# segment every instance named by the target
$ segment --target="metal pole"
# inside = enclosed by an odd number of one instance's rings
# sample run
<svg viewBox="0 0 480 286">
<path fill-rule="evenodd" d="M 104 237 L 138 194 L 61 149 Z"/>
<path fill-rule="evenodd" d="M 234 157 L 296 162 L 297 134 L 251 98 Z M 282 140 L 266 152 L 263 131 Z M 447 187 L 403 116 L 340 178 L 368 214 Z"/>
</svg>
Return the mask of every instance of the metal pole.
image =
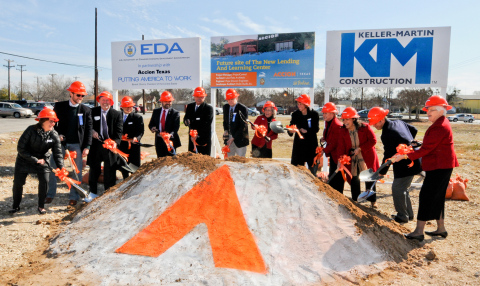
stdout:
<svg viewBox="0 0 480 286">
<path fill-rule="evenodd" d="M 95 8 L 95 63 L 94 82 L 94 102 L 95 106 L 98 106 L 96 99 L 98 95 L 98 76 L 97 57 L 97 8 Z"/>
<path fill-rule="evenodd" d="M 11 100 L 11 96 L 10 79 L 10 68 L 14 67 L 16 66 L 11 66 L 10 63 L 15 61 L 13 60 L 8 60 L 10 59 L 6 60 L 8 62 L 8 66 L 3 65 L 8 68 L 8 96 L 9 100 Z"/>
<path fill-rule="evenodd" d="M 23 66 L 27 66 L 25 65 L 17 65 L 20 67 L 21 75 L 21 98 L 19 98 L 23 100 L 23 71 L 27 71 L 25 70 L 23 70 Z"/>
<path fill-rule="evenodd" d="M 142 89 L 142 93 L 143 105 L 143 114 L 145 115 L 146 106 L 145 95 L 145 89 Z M 144 35 L 142 35 L 142 42 L 144 39 Z"/>
<path fill-rule="evenodd" d="M 57 74 L 48 74 L 52 76 L 51 91 L 52 95 L 53 93 L 53 86 L 54 80 L 53 82 L 54 76 Z M 56 98 L 54 94 L 53 96 L 53 100 L 54 102 Z"/>
<path fill-rule="evenodd" d="M 40 94 L 39 91 L 39 77 L 38 76 L 36 77 L 37 81 L 37 101 L 41 100 L 40 99 L 40 95 L 39 97 Z"/>
</svg>

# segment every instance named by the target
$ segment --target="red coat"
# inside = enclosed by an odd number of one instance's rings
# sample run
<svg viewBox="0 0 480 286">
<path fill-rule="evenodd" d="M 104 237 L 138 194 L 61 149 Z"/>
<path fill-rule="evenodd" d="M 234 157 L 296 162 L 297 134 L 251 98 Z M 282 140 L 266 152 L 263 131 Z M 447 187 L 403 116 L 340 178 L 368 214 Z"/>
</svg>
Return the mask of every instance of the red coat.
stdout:
<svg viewBox="0 0 480 286">
<path fill-rule="evenodd" d="M 380 167 L 379 160 L 375 149 L 375 145 L 377 141 L 376 137 L 373 130 L 369 125 L 361 123 L 361 126 L 358 130 L 358 134 L 362 156 L 368 168 L 371 168 L 374 172 Z M 350 151 L 352 147 L 350 136 L 347 128 L 342 127 L 339 141 L 340 155 L 349 155 Z M 351 172 L 351 165 L 346 165 L 346 166 Z"/>
<path fill-rule="evenodd" d="M 422 169 L 425 171 L 429 171 L 439 169 L 448 169 L 460 166 L 459 165 L 454 149 L 453 136 L 451 126 L 448 120 L 445 116 L 440 116 L 427 130 L 423 140 L 423 144 L 420 149 L 412 153 L 408 154 L 409 159 L 414 160 L 422 157 Z"/>
<path fill-rule="evenodd" d="M 343 154 L 341 150 L 338 146 L 338 142 L 341 135 L 341 128 L 343 125 L 338 118 L 335 117 L 331 122 L 328 131 L 328 133 L 326 133 L 326 129 L 324 129 L 323 136 L 324 139 L 327 143 L 326 148 L 325 146 L 324 152 L 327 157 L 331 157 L 336 164 L 337 162 L 339 157 Z M 327 124 L 325 121 L 325 125 Z"/>
<path fill-rule="evenodd" d="M 252 140 L 252 145 L 254 145 L 260 148 L 262 148 L 265 144 L 266 143 L 268 149 L 272 149 L 272 141 L 278 137 L 278 134 L 274 132 L 271 130 L 269 130 L 266 135 L 268 137 L 271 139 L 268 143 L 265 139 L 266 138 L 261 138 L 256 135 L 254 132 L 254 136 Z M 268 130 L 269 128 L 268 124 L 267 117 L 263 115 L 259 116 L 258 116 L 254 123 L 255 124 L 261 126 L 259 125 L 264 125 L 267 129 Z M 271 122 L 276 121 L 274 117 Z"/>
</svg>

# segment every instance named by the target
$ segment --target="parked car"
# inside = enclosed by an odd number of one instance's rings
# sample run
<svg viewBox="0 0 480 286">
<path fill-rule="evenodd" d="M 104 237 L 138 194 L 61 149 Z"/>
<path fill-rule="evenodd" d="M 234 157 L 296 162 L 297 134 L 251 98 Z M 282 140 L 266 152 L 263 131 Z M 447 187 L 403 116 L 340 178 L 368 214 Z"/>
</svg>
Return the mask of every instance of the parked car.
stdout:
<svg viewBox="0 0 480 286">
<path fill-rule="evenodd" d="M 287 109 L 284 108 L 280 106 L 277 106 L 277 114 L 285 115 L 287 113 Z"/>
<path fill-rule="evenodd" d="M 215 111 L 216 115 L 224 114 L 223 113 L 223 109 L 219 107 L 215 107 Z"/>
<path fill-rule="evenodd" d="M 2 102 L 0 102 L 0 116 L 4 118 L 8 116 L 13 116 L 16 118 L 25 117 L 29 118 L 34 115 L 32 111 L 28 108 L 24 108 L 20 105 L 16 103 Z"/>
<path fill-rule="evenodd" d="M 249 108 L 248 109 L 248 115 L 252 116 L 256 116 L 260 115 L 260 113 L 256 108 L 252 107 L 251 107 Z"/>
<path fill-rule="evenodd" d="M 462 121 L 472 123 L 475 119 L 473 115 L 469 114 L 455 114 L 457 115 L 449 116 L 447 117 L 449 121 L 457 122 L 458 121 Z"/>
<path fill-rule="evenodd" d="M 390 113 L 386 116 L 389 118 L 395 118 L 402 119 L 403 117 L 401 114 L 397 113 Z"/>
<path fill-rule="evenodd" d="M 358 115 L 360 116 L 360 119 L 367 120 L 368 120 L 368 114 L 369 110 L 367 109 L 365 110 L 358 111 Z"/>
<path fill-rule="evenodd" d="M 46 107 L 53 110 L 53 106 L 50 103 L 46 102 L 29 102 L 24 105 L 24 107 L 29 109 L 34 113 L 32 114 L 38 115 L 38 113 Z"/>
</svg>

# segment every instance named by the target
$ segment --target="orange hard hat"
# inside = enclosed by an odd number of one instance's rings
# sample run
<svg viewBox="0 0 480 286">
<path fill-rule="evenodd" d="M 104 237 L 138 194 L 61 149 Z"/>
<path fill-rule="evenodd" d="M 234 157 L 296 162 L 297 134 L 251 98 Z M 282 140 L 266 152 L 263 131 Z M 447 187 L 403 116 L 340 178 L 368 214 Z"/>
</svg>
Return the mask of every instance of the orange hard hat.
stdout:
<svg viewBox="0 0 480 286">
<path fill-rule="evenodd" d="M 76 94 L 87 95 L 87 92 L 85 87 L 83 83 L 79 81 L 74 81 L 67 90 L 71 92 Z"/>
<path fill-rule="evenodd" d="M 353 107 L 346 107 L 342 113 L 341 118 L 344 119 L 354 118 L 358 118 L 360 117 L 357 112 Z"/>
<path fill-rule="evenodd" d="M 262 109 L 262 112 L 266 111 L 265 110 L 265 108 L 271 107 L 276 110 L 278 111 L 277 107 L 275 105 L 272 101 L 267 101 L 264 105 Z"/>
<path fill-rule="evenodd" d="M 193 95 L 195 97 L 206 97 L 207 95 L 204 88 L 202 87 L 199 87 L 195 88 Z"/>
<path fill-rule="evenodd" d="M 96 99 L 96 100 L 98 103 L 101 97 L 105 97 L 109 99 L 111 103 L 112 106 L 114 104 L 113 97 L 108 91 L 104 91 L 98 95 Z"/>
<path fill-rule="evenodd" d="M 169 102 L 174 101 L 173 95 L 168 91 L 164 91 L 161 95 L 161 96 L 159 100 L 161 102 Z"/>
<path fill-rule="evenodd" d="M 330 102 L 328 102 L 323 106 L 322 111 L 322 113 L 338 113 L 338 111 L 334 103 Z"/>
<path fill-rule="evenodd" d="M 235 89 L 228 89 L 226 93 L 226 100 L 230 100 L 238 97 L 239 95 Z"/>
<path fill-rule="evenodd" d="M 43 110 L 40 111 L 36 119 L 34 120 L 39 121 L 43 118 L 52 119 L 56 122 L 60 121 L 59 120 L 57 117 L 55 112 L 51 109 L 47 107 L 44 107 Z"/>
<path fill-rule="evenodd" d="M 311 102 L 310 98 L 307 94 L 303 94 L 301 95 L 297 98 L 295 99 L 296 101 L 304 104 L 309 107 L 310 107 Z"/>
<path fill-rule="evenodd" d="M 442 106 L 446 108 L 446 110 L 448 110 L 452 109 L 452 106 L 448 105 L 448 103 L 445 98 L 442 97 L 438 95 L 433 95 L 426 101 L 425 106 L 425 107 L 421 109 L 424 111 L 428 111 L 428 107 L 435 106 Z"/>
<path fill-rule="evenodd" d="M 129 107 L 133 107 L 135 105 L 132 98 L 128 96 L 126 96 L 122 98 L 120 107 L 125 108 Z"/>
<path fill-rule="evenodd" d="M 374 107 L 369 111 L 368 115 L 369 125 L 373 125 L 381 121 L 389 112 L 389 110 L 388 109 L 384 109 L 380 107 Z"/>
</svg>

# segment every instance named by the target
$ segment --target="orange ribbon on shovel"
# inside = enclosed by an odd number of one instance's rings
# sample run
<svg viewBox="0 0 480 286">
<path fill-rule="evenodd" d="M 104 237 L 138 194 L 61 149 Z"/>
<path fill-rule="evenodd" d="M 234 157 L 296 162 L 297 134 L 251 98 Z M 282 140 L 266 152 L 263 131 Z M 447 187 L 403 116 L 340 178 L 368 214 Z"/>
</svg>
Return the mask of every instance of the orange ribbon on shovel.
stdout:
<svg viewBox="0 0 480 286">
<path fill-rule="evenodd" d="M 148 156 L 151 154 L 147 152 L 141 152 L 140 155 L 141 160 L 143 160 Z"/>
<path fill-rule="evenodd" d="M 228 153 L 231 151 L 228 145 L 225 145 L 221 150 L 223 154 L 225 159 L 228 157 Z"/>
<path fill-rule="evenodd" d="M 67 184 L 69 191 L 71 188 L 71 184 L 73 183 L 79 185 L 81 184 L 81 182 L 74 180 L 68 177 L 69 172 L 64 168 L 60 169 L 58 168 L 54 170 L 55 176 L 56 176 L 62 181 L 63 181 Z"/>
<path fill-rule="evenodd" d="M 195 138 L 199 135 L 198 134 L 197 130 L 192 129 L 189 133 L 192 138 L 194 138 L 193 141 L 194 147 L 194 151 L 198 153 L 197 150 L 197 146 L 206 146 L 206 144 L 204 145 L 200 145 L 197 143 Z"/>
<path fill-rule="evenodd" d="M 129 146 L 128 144 L 128 149 L 131 149 L 131 144 L 134 140 L 135 139 L 130 139 L 128 138 L 128 134 L 124 134 L 126 135 L 122 135 L 121 140 L 124 141 L 128 142 Z"/>
<path fill-rule="evenodd" d="M 161 136 L 165 143 L 167 147 L 167 150 L 170 152 L 172 149 L 173 143 L 174 142 L 170 141 L 170 134 L 167 132 L 160 132 L 159 135 Z"/>
<path fill-rule="evenodd" d="M 77 154 L 76 151 L 70 151 L 66 150 L 66 154 L 64 158 L 64 160 L 68 160 L 71 158 L 73 160 L 69 161 L 72 163 L 72 168 L 73 166 L 74 170 L 77 174 L 80 173 L 76 164 L 74 160 L 75 159 L 77 158 Z M 70 154 L 70 158 L 69 157 L 68 153 Z"/>
<path fill-rule="evenodd" d="M 298 135 L 300 139 L 304 139 L 304 138 L 301 134 L 297 127 L 295 126 L 297 125 L 286 125 L 286 127 L 285 128 L 290 131 L 292 132 L 296 132 Z"/>
<path fill-rule="evenodd" d="M 319 168 L 323 167 L 323 161 L 321 159 L 323 155 L 323 148 L 320 146 L 319 145 L 316 149 L 316 154 L 317 154 L 314 158 L 312 166 L 313 168 L 316 164 L 317 166 L 317 161 L 321 162 L 320 163 Z"/>
<path fill-rule="evenodd" d="M 351 161 L 351 157 L 350 157 L 346 155 L 341 155 L 343 156 L 340 156 L 338 161 L 339 165 L 338 169 L 342 174 L 344 181 L 347 181 L 346 177 L 345 172 L 352 177 L 353 177 L 350 172 L 345 166 L 345 165 L 349 165 Z"/>
<path fill-rule="evenodd" d="M 267 129 L 264 125 L 254 125 L 254 128 L 256 136 L 260 138 L 264 138 L 266 135 L 268 130 Z"/>
<path fill-rule="evenodd" d="M 390 160 L 394 161 L 393 158 L 397 155 L 405 155 L 414 152 L 414 150 L 412 146 L 409 146 L 405 144 L 399 144 L 396 148 L 397 152 Z M 412 160 L 410 164 L 408 164 L 408 166 L 409 168 L 413 166 L 414 164 L 414 162 Z"/>
<path fill-rule="evenodd" d="M 115 144 L 116 144 L 111 138 L 105 140 L 103 145 L 102 146 L 107 149 L 111 151 L 116 154 L 120 155 L 123 158 L 128 162 L 128 157 L 129 155 L 123 152 L 116 148 L 114 148 Z"/>
</svg>

